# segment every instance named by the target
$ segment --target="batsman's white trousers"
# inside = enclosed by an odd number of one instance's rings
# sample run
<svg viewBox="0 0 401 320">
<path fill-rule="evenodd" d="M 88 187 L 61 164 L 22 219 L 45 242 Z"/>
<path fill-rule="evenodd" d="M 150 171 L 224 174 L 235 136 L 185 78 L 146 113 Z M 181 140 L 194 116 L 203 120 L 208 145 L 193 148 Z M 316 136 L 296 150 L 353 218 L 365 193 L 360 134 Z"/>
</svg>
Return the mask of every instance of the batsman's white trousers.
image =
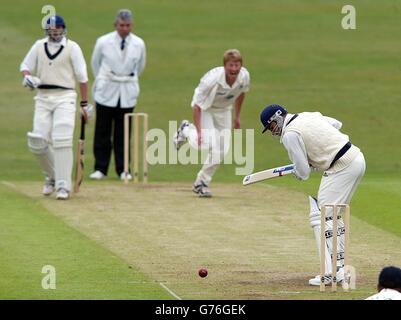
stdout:
<svg viewBox="0 0 401 320">
<path fill-rule="evenodd" d="M 318 202 L 321 209 L 326 204 L 350 204 L 351 199 L 365 172 L 366 166 L 363 154 L 360 152 L 358 156 L 351 162 L 349 166 L 339 172 L 333 173 L 325 172 L 322 178 L 318 193 Z M 340 254 L 344 254 L 344 232 L 340 232 L 341 234 L 339 239 L 337 252 Z M 337 261 L 337 267 L 343 267 L 343 258 L 339 254 Z M 332 230 L 332 221 L 326 221 L 326 230 Z M 338 228 L 344 228 L 344 224 L 343 219 L 338 219 Z M 331 273 L 331 266 L 326 260 L 326 273 Z M 327 243 L 330 254 L 332 251 L 331 244 L 333 243 L 331 238 Z M 326 213 L 328 217 L 333 215 L 332 208 L 328 208 Z"/>
<path fill-rule="evenodd" d="M 35 108 L 33 124 L 33 133 L 41 135 L 52 147 L 54 151 L 54 161 L 56 188 L 60 188 L 71 189 L 71 178 L 73 162 L 72 144 L 75 121 L 76 105 L 76 101 L 77 95 L 75 91 L 53 90 L 49 93 L 40 92 L 35 97 Z"/>
<path fill-rule="evenodd" d="M 209 111 L 201 110 L 201 125 L 202 143 L 200 147 L 198 145 L 198 139 L 195 127 L 192 127 L 188 135 L 188 141 L 193 148 L 200 149 L 208 149 L 209 152 L 203 166 L 197 176 L 197 180 L 204 182 L 207 186 L 211 181 L 213 176 L 220 164 L 223 160 L 225 155 L 229 151 L 231 139 L 232 113 L 230 109 L 225 109 L 221 111 Z"/>
<path fill-rule="evenodd" d="M 348 167 L 338 172 L 331 174 L 326 172 L 322 177 L 318 193 L 318 202 L 320 206 L 327 204 L 349 204 L 354 193 L 365 172 L 366 166 L 363 154 L 360 152 L 358 156 L 352 161 Z"/>
</svg>

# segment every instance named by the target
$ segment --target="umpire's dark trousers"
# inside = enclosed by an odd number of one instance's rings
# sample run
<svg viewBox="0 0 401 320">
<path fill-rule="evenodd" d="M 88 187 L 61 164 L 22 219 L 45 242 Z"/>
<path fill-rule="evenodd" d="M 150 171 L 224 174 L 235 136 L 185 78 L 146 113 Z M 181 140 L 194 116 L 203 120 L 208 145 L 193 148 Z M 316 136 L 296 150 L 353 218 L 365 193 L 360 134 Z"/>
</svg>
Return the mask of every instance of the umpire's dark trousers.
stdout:
<svg viewBox="0 0 401 320">
<path fill-rule="evenodd" d="M 95 170 L 98 170 L 107 176 L 111 155 L 112 148 L 114 150 L 115 167 L 118 177 L 124 170 L 124 115 L 127 113 L 132 113 L 134 108 L 120 108 L 120 101 L 118 101 L 118 105 L 115 107 L 106 106 L 96 103 L 96 118 L 94 144 Z M 131 120 L 130 122 L 130 138 L 131 136 Z"/>
</svg>

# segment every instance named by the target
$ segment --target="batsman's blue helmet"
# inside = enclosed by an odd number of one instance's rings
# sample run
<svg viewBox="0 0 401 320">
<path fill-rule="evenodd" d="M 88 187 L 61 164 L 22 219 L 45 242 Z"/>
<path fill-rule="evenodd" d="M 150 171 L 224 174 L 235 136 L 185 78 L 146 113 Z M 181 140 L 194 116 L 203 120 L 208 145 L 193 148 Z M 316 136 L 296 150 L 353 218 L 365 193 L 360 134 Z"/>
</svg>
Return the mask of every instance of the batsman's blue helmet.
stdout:
<svg viewBox="0 0 401 320">
<path fill-rule="evenodd" d="M 64 20 L 61 16 L 55 15 L 56 16 L 52 16 L 47 20 L 46 25 L 46 29 L 50 29 L 49 28 L 54 26 L 56 27 L 60 27 L 60 26 L 66 29 L 66 25 Z"/>
<path fill-rule="evenodd" d="M 271 104 L 264 108 L 260 115 L 260 119 L 264 128 L 262 132 L 263 133 L 268 129 L 272 120 L 271 119 L 276 113 L 280 113 L 284 115 L 288 113 L 286 109 L 283 107 L 277 104 Z"/>
</svg>

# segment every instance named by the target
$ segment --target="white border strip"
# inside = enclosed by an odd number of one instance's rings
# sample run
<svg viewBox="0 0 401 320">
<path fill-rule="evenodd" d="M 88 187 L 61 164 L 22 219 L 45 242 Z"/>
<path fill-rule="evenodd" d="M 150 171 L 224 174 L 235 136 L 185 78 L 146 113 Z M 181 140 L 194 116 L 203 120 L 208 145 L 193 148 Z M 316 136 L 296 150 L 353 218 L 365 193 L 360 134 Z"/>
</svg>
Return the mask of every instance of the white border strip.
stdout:
<svg viewBox="0 0 401 320">
<path fill-rule="evenodd" d="M 16 189 L 17 187 L 16 185 L 10 182 L 6 181 L 2 180 L 4 181 L 1 181 L 1 185 L 2 183 L 3 185 L 13 189 Z"/>
<path fill-rule="evenodd" d="M 167 286 L 160 282 L 159 284 L 168 292 L 174 297 L 178 300 L 182 300 L 179 296 L 175 294 L 172 290 L 167 287 Z"/>
</svg>

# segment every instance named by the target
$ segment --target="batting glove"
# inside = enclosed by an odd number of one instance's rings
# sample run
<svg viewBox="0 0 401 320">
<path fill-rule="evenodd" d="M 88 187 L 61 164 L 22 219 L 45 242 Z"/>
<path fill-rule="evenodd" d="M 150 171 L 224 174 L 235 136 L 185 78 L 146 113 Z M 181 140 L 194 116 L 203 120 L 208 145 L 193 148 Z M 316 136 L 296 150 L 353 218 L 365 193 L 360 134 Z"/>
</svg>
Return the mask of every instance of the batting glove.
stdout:
<svg viewBox="0 0 401 320">
<path fill-rule="evenodd" d="M 41 80 L 37 77 L 29 75 L 25 75 L 22 84 L 23 86 L 29 88 L 30 90 L 34 90 L 35 89 L 41 84 Z"/>
<path fill-rule="evenodd" d="M 91 119 L 93 110 L 93 105 L 89 104 L 88 101 L 81 101 L 80 104 L 80 111 L 81 115 L 84 117 L 86 124 Z"/>
</svg>

